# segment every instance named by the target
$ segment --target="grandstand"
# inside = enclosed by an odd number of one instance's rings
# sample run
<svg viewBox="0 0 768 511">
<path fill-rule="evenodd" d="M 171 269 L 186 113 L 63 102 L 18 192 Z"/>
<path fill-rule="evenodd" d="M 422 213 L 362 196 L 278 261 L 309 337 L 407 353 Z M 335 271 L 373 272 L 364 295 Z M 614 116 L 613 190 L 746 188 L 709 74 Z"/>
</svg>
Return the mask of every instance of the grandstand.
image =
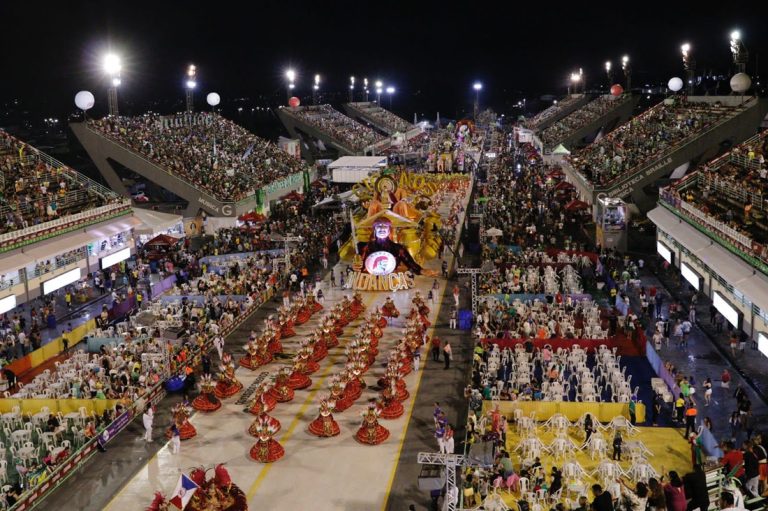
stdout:
<svg viewBox="0 0 768 511">
<path fill-rule="evenodd" d="M 545 153 L 550 153 L 561 144 L 570 150 L 586 145 L 601 133 L 607 133 L 629 120 L 640 97 L 627 94 L 617 97 L 610 95 L 601 95 L 537 134 L 542 143 Z"/>
<path fill-rule="evenodd" d="M 123 166 L 179 196 L 188 203 L 185 216 L 196 216 L 201 208 L 212 216 L 236 216 L 252 210 L 260 203 L 268 202 L 302 186 L 305 172 L 310 171 L 301 161 L 279 149 L 276 145 L 258 137 L 234 123 L 218 115 L 209 113 L 166 115 L 151 114 L 135 117 L 113 117 L 72 124 L 72 129 L 112 188 L 127 196 L 128 192 L 113 163 Z"/>
<path fill-rule="evenodd" d="M 659 206 L 648 213 L 648 218 L 657 226 L 657 244 L 659 252 L 674 265 L 680 267 L 682 273 L 692 286 L 709 295 L 718 292 L 720 300 L 715 300 L 717 308 L 735 328 L 748 332 L 765 331 L 768 320 L 768 206 L 763 198 L 766 188 L 766 164 L 765 157 L 768 152 L 768 135 L 763 132 L 672 185 L 660 191 Z"/>
<path fill-rule="evenodd" d="M 613 131 L 603 138 L 566 158 L 562 164 L 569 181 L 576 186 L 582 199 L 594 204 L 598 194 L 604 193 L 612 197 L 623 198 L 630 197 L 642 209 L 650 209 L 653 194 L 649 197 L 643 189 L 680 167 L 683 171 L 688 166 L 718 155 L 721 147 L 746 140 L 760 124 L 768 105 L 763 99 L 751 98 L 743 102 L 737 96 L 702 96 L 683 99 L 669 98 Z"/>
<path fill-rule="evenodd" d="M 293 139 L 297 138 L 301 140 L 302 154 L 310 162 L 320 158 L 349 155 L 363 155 L 370 147 L 385 140 L 383 135 L 334 109 L 329 105 L 304 106 L 293 108 L 281 108 L 277 110 L 278 115 Z"/>
<path fill-rule="evenodd" d="M 547 108 L 525 122 L 526 127 L 533 130 L 540 131 L 545 129 L 585 105 L 590 101 L 589 97 L 583 94 L 571 94 Z"/>
<path fill-rule="evenodd" d="M 99 265 L 100 259 L 117 250 L 132 247 L 131 229 L 141 223 L 132 216 L 130 201 L 91 180 L 44 153 L 0 130 L 0 179 L 2 183 L 0 198 L 0 213 L 3 219 L 0 236 L 0 294 L 2 298 L 14 296 L 19 304 L 43 294 L 44 283 L 64 273 L 78 270 L 83 277 L 91 265 Z"/>
<path fill-rule="evenodd" d="M 391 112 L 385 109 L 374 102 L 355 102 L 342 105 L 348 116 L 360 121 L 368 124 L 386 135 L 390 136 L 396 133 L 406 134 L 408 131 L 413 130 L 415 126 Z"/>
</svg>

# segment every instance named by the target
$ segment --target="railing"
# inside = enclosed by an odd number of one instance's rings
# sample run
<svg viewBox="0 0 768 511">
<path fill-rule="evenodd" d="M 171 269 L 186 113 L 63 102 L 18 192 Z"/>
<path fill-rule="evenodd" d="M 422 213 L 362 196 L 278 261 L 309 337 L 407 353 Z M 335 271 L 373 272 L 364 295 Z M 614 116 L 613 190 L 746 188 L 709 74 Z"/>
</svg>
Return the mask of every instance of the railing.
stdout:
<svg viewBox="0 0 768 511">
<path fill-rule="evenodd" d="M 85 463 L 96 450 L 100 446 L 106 443 L 135 419 L 149 403 L 155 404 L 162 400 L 166 394 L 163 381 L 151 388 L 144 397 L 130 404 L 125 412 L 118 417 L 96 436 L 71 453 L 69 458 L 60 463 L 48 476 L 43 482 L 27 490 L 8 511 L 26 511 L 34 508 L 52 491 L 62 483 L 68 474 Z M 253 305 L 237 317 L 230 326 L 222 330 L 221 335 L 225 338 L 239 327 L 257 310 L 265 303 L 273 297 L 271 289 L 261 294 L 262 301 Z M 207 352 L 214 348 L 211 340 L 201 348 Z M 285 283 L 281 278 L 274 286 L 279 289 Z M 192 351 L 196 351 L 194 346 Z"/>
<path fill-rule="evenodd" d="M 572 94 L 556 104 L 549 107 L 538 114 L 526 122 L 532 129 L 536 129 L 541 123 L 552 117 L 565 108 L 580 100 L 585 96 L 582 94 Z"/>
<path fill-rule="evenodd" d="M 131 212 L 131 203 L 128 198 L 121 201 L 91 209 L 79 213 L 69 214 L 53 220 L 0 235 L 0 253 L 18 248 L 48 238 L 55 236 L 96 223 L 127 214 Z"/>
<path fill-rule="evenodd" d="M 232 204 L 235 202 L 220 200 L 211 193 L 190 182 L 184 177 L 171 171 L 160 163 L 149 159 L 133 147 L 113 137 L 106 132 L 94 129 L 90 126 L 86 124 L 86 129 L 87 129 L 114 144 L 130 152 L 133 156 L 142 160 L 146 163 L 164 172 L 170 176 L 184 183 L 190 187 L 210 197 L 219 202 Z"/>
<path fill-rule="evenodd" d="M 614 111 L 625 104 L 632 101 L 632 96 L 628 94 L 617 100 L 609 99 L 601 96 L 573 112 L 561 120 L 541 132 L 540 137 L 544 144 L 550 148 L 558 144 L 567 139 L 579 130 Z M 592 110 L 588 110 L 597 103 L 606 101 L 608 106 L 605 110 L 595 112 L 591 117 L 582 119 L 579 125 L 571 127 L 568 131 L 561 134 L 555 134 L 549 137 L 547 132 L 553 133 L 550 130 L 557 128 L 560 123 L 565 123 L 571 116 L 588 111 L 592 114 Z M 546 140 L 550 138 L 554 139 L 552 141 Z"/>
<path fill-rule="evenodd" d="M 51 263 L 49 269 L 45 263 L 39 263 L 35 265 L 32 274 L 33 277 L 39 277 L 57 270 L 79 261 L 85 259 L 86 255 L 84 248 L 79 248 L 68 253 L 57 255 L 47 261 Z"/>
<path fill-rule="evenodd" d="M 707 135 L 718 129 L 744 111 L 736 107 L 734 110 L 704 131 L 693 133 L 688 136 L 677 141 L 659 153 L 655 153 L 651 158 L 639 163 L 624 173 L 605 183 L 594 183 L 584 175 L 575 167 L 571 165 L 575 172 L 582 176 L 585 181 L 589 183 L 598 190 L 607 190 L 623 184 L 631 180 L 640 173 L 647 171 L 660 163 L 660 161 L 694 140 Z M 635 119 L 642 120 L 642 116 Z M 749 109 L 752 105 L 744 107 Z"/>
<path fill-rule="evenodd" d="M 659 203 L 676 215 L 722 246 L 768 276 L 768 255 L 765 245 L 756 242 L 747 236 L 709 215 L 697 209 L 692 205 L 676 197 L 667 189 L 661 189 L 659 199 Z"/>
<path fill-rule="evenodd" d="M 0 292 L 10 288 L 20 284 L 23 284 L 26 280 L 25 274 L 23 270 L 19 269 L 7 273 L 3 275 L 3 280 L 0 280 Z"/>
</svg>

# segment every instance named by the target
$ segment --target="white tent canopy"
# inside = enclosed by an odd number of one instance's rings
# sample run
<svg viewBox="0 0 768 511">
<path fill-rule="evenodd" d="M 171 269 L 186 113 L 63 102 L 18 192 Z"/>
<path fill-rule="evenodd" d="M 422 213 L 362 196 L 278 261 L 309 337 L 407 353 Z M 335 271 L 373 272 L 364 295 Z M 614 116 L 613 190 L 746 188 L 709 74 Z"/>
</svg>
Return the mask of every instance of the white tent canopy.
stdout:
<svg viewBox="0 0 768 511">
<path fill-rule="evenodd" d="M 552 152 L 553 155 L 568 155 L 572 153 L 563 145 L 563 144 L 559 144 Z"/>
<path fill-rule="evenodd" d="M 139 208 L 134 208 L 134 215 L 143 223 L 134 230 L 135 234 L 139 235 L 143 234 L 150 235 L 154 235 L 159 234 L 168 230 L 179 224 L 183 223 L 183 219 L 181 215 L 177 215 Z"/>
<path fill-rule="evenodd" d="M 331 163 L 328 167 L 332 174 L 332 180 L 337 183 L 356 183 L 361 181 L 373 173 L 379 170 L 387 165 L 387 156 L 344 156 Z"/>
</svg>

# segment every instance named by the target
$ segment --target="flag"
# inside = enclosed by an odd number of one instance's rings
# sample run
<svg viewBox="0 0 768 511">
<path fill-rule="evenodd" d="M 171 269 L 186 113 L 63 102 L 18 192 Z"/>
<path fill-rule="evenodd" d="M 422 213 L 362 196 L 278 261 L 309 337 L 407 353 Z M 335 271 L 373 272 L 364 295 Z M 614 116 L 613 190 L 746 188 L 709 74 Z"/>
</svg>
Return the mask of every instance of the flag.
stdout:
<svg viewBox="0 0 768 511">
<path fill-rule="evenodd" d="M 196 491 L 199 487 L 197 484 L 184 474 L 182 474 L 178 482 L 175 490 L 170 499 L 170 503 L 182 511 L 187 505 Z"/>
</svg>

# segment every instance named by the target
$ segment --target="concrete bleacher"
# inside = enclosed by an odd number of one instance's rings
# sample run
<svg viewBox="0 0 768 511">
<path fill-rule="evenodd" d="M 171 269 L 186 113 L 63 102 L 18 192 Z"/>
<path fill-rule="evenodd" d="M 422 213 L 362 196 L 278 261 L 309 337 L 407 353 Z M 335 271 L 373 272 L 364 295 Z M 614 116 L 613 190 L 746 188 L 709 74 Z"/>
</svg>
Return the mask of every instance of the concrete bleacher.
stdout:
<svg viewBox="0 0 768 511">
<path fill-rule="evenodd" d="M 628 120 L 631 116 L 635 107 L 639 100 L 639 96 L 625 94 L 618 97 L 603 94 L 542 131 L 538 135 L 543 144 L 545 153 L 551 153 L 553 149 L 562 144 L 570 150 L 583 146 L 599 132 L 607 133 Z"/>
<path fill-rule="evenodd" d="M 343 107 L 348 116 L 357 119 L 370 125 L 387 135 L 392 135 L 396 133 L 406 133 L 415 126 L 374 102 L 356 102 L 343 104 Z"/>
<path fill-rule="evenodd" d="M 567 116 L 576 110 L 589 103 L 590 97 L 584 94 L 571 94 L 562 99 L 529 119 L 525 120 L 525 126 L 530 129 L 537 131 L 543 130 Z"/>
<path fill-rule="evenodd" d="M 760 98 L 748 98 L 744 100 L 736 96 L 703 96 L 689 98 L 680 111 L 679 100 L 667 100 L 618 128 L 600 140 L 575 153 L 560 162 L 569 182 L 575 185 L 582 199 L 590 203 L 595 203 L 597 195 L 603 193 L 611 197 L 630 198 L 642 211 L 651 208 L 654 200 L 642 189 L 671 174 L 678 167 L 699 162 L 717 156 L 723 144 L 738 144 L 752 135 L 768 109 L 768 103 Z M 649 119 L 664 119 L 664 125 L 654 120 L 660 129 L 648 134 Z M 693 125 L 686 124 L 684 111 L 700 121 Z"/>
</svg>

